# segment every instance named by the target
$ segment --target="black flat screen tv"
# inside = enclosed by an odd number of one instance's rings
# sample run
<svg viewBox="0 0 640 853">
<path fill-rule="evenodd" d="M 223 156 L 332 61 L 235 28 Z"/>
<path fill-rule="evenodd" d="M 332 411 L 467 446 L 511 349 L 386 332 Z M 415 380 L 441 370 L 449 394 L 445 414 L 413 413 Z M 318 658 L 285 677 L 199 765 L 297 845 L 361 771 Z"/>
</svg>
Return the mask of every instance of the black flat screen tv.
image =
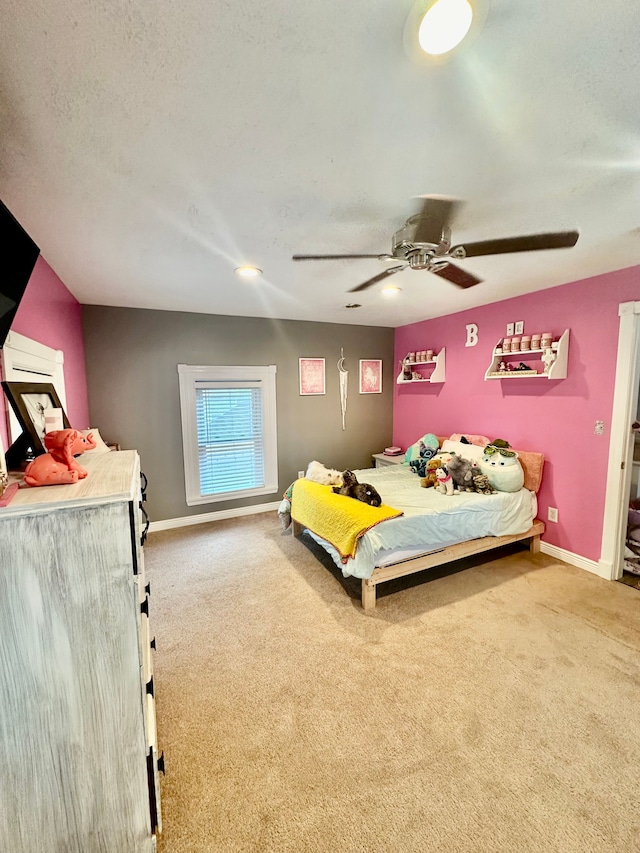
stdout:
<svg viewBox="0 0 640 853">
<path fill-rule="evenodd" d="M 39 254 L 38 247 L 3 203 L 0 200 L 0 243 L 5 247 L 3 251 L 4 259 L 0 273 L 0 349 L 4 344 Z"/>
</svg>

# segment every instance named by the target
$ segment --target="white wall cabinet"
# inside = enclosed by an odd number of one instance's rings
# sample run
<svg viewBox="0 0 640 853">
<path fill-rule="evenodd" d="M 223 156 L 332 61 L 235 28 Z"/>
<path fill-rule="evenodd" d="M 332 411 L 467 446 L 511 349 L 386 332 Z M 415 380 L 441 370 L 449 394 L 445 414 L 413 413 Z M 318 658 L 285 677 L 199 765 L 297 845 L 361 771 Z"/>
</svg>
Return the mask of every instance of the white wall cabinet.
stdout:
<svg viewBox="0 0 640 853">
<path fill-rule="evenodd" d="M 52 850 L 68 853 L 150 853 L 156 849 L 155 834 L 160 828 L 158 765 L 148 611 L 148 587 L 145 583 L 139 461 L 135 450 L 88 455 L 81 460 L 90 475 L 75 485 L 20 489 L 8 507 L 0 511 L 0 850 L 15 853 Z"/>
<path fill-rule="evenodd" d="M 541 366 L 543 353 L 542 349 L 519 350 L 503 353 L 501 349 L 502 340 L 494 347 L 492 360 L 485 373 L 485 380 L 536 379 L 544 378 L 550 380 L 567 378 L 567 372 L 569 341 L 569 331 L 567 328 L 557 342 L 557 347 L 554 351 L 556 356 L 547 373 Z M 529 367 L 529 371 L 500 371 L 499 367 L 502 360 L 506 363 L 522 362 Z M 534 362 L 538 364 L 538 367 L 534 366 Z"/>
</svg>

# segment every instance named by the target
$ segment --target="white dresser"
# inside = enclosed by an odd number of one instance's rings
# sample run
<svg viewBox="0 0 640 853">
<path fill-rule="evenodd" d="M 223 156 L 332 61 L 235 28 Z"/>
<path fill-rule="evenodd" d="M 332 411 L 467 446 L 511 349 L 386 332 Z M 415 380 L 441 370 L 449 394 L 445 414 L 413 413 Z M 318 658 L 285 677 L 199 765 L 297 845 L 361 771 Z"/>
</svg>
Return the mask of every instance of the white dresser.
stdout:
<svg viewBox="0 0 640 853">
<path fill-rule="evenodd" d="M 9 853 L 37 853 L 45 850 L 68 853 L 152 853 L 160 826 L 158 763 L 148 609 L 148 588 L 145 584 L 139 458 L 135 450 L 88 455 L 80 460 L 90 476 L 74 485 L 20 489 L 9 505 L 0 512 L 0 850 Z"/>
</svg>

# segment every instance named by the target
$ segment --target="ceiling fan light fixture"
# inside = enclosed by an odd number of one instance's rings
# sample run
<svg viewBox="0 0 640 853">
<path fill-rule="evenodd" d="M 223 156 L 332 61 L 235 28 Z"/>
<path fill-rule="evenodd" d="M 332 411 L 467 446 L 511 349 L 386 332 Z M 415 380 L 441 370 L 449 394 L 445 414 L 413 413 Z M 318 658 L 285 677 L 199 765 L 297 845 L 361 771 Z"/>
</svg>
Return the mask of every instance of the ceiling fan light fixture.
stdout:
<svg viewBox="0 0 640 853">
<path fill-rule="evenodd" d="M 457 46 L 469 32 L 473 19 L 473 10 L 468 0 L 437 0 L 429 8 L 422 19 L 418 32 L 418 41 L 422 50 L 429 55 L 437 56 L 447 53 Z"/>
<path fill-rule="evenodd" d="M 262 275 L 263 271 L 255 266 L 251 265 L 243 265 L 234 269 L 236 274 L 244 278 L 256 278 Z"/>
<path fill-rule="evenodd" d="M 390 284 L 384 286 L 380 291 L 384 296 L 389 297 L 397 296 L 396 295 L 401 292 L 402 288 L 396 285 Z"/>
</svg>

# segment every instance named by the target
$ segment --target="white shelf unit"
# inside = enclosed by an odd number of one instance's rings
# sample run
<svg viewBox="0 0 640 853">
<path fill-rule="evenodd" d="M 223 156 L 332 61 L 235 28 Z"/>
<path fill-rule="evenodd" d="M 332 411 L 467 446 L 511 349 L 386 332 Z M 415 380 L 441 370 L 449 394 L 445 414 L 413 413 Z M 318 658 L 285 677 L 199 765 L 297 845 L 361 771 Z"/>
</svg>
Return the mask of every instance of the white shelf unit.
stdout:
<svg viewBox="0 0 640 853">
<path fill-rule="evenodd" d="M 398 385 L 407 384 L 444 383 L 445 379 L 445 349 L 444 347 L 429 361 L 421 361 L 411 362 L 412 371 L 416 368 L 433 368 L 429 374 L 426 370 L 423 379 L 415 379 L 407 380 L 403 379 L 403 370 L 401 369 L 396 381 Z"/>
<path fill-rule="evenodd" d="M 504 353 L 496 351 L 501 344 L 501 340 L 494 348 L 492 361 L 485 373 L 485 380 L 537 379 L 559 380 L 567 378 L 567 373 L 569 338 L 569 329 L 566 329 L 558 340 L 557 349 L 553 349 L 557 357 L 550 367 L 549 372 L 527 373 L 523 371 L 499 372 L 500 361 L 510 362 L 517 361 L 527 362 L 527 359 L 541 361 L 544 350 L 536 349 Z"/>
</svg>

